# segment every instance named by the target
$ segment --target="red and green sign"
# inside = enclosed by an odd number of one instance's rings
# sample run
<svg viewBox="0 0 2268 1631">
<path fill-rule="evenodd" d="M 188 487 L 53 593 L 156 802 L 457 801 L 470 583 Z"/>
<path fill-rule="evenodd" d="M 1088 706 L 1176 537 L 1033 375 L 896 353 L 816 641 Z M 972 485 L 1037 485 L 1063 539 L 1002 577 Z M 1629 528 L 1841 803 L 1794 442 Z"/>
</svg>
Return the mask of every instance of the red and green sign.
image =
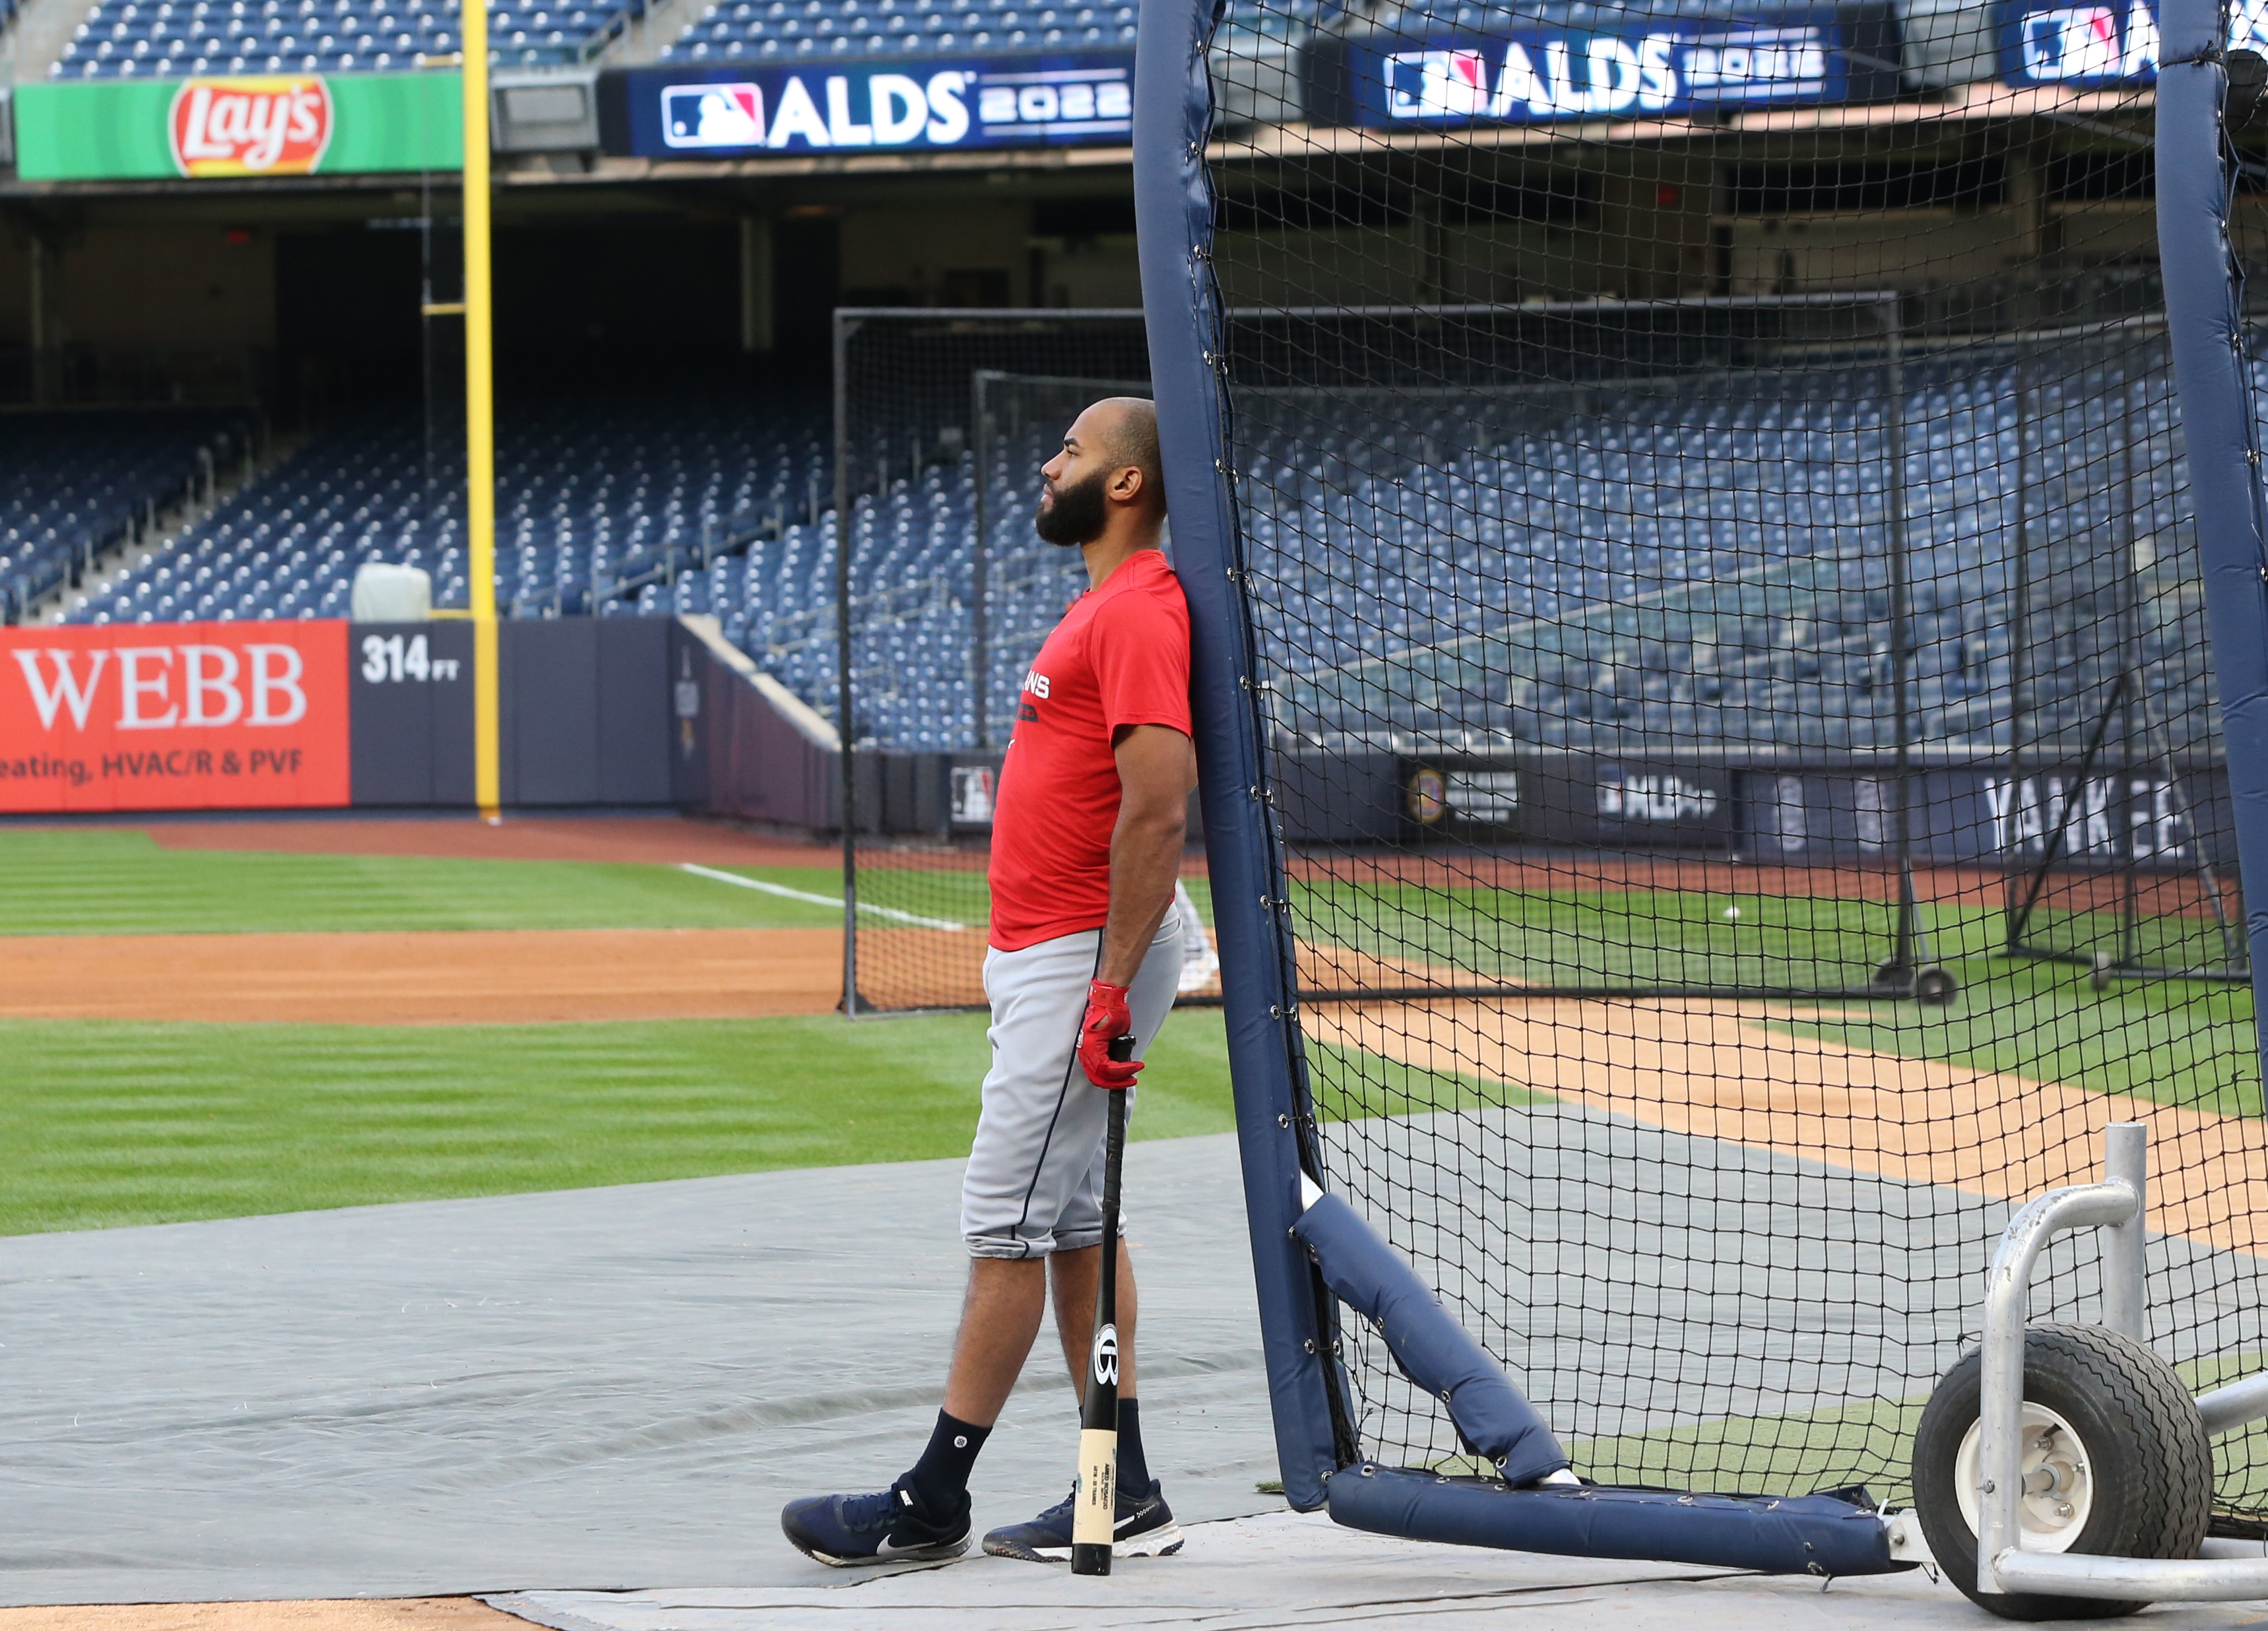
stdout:
<svg viewBox="0 0 2268 1631">
<path fill-rule="evenodd" d="M 289 74 L 212 76 L 183 80 L 26 84 L 17 88 L 15 105 L 18 176 L 29 180 L 288 176 L 460 169 L 461 165 L 461 87 L 460 73 L 451 70 L 395 74 Z"/>
</svg>

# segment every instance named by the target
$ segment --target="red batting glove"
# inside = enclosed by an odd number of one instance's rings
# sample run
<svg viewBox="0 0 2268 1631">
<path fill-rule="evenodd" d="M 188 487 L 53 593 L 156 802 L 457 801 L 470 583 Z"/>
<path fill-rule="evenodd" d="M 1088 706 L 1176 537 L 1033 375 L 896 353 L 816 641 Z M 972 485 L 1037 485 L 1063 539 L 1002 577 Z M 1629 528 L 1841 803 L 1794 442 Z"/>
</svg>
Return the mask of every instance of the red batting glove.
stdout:
<svg viewBox="0 0 2268 1631">
<path fill-rule="evenodd" d="M 1088 1002 L 1081 1025 L 1077 1055 L 1091 1083 L 1100 1089 L 1116 1091 L 1131 1087 L 1143 1065 L 1122 1055 L 1130 1054 L 1134 1041 L 1127 988 L 1096 980 L 1091 982 Z M 1117 1050 L 1122 1057 L 1112 1057 L 1113 1043 L 1122 1044 Z"/>
</svg>

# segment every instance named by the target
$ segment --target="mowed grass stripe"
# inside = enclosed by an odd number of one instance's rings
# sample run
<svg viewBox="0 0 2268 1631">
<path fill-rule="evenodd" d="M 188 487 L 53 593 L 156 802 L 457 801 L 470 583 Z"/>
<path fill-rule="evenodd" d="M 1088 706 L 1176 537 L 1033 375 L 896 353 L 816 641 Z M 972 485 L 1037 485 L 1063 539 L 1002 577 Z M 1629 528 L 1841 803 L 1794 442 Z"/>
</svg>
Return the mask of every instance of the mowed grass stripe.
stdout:
<svg viewBox="0 0 2268 1631">
<path fill-rule="evenodd" d="M 0 1021 L 11 1086 L 0 1096 L 0 1234 L 171 1222 L 401 1201 L 538 1191 L 801 1167 L 965 1156 L 990 1056 L 982 1014 L 850 1020 L 827 1018 L 421 1028 Z M 1148 1055 L 1132 1135 L 1151 1139 L 1232 1131 L 1233 1117 L 1222 1020 L 1218 1010 L 1177 1010 Z M 1327 1118 L 1510 1101 L 1506 1089 L 1348 1054 L 1334 1074 L 1371 1084 L 1361 1094 L 1319 1093 Z"/>
<path fill-rule="evenodd" d="M 397 1201 L 556 1189 L 806 1166 L 965 1155 L 989 1054 L 981 1015 L 849 1022 L 837 1018 L 462 1027 L 440 1029 L 8 1022 L 0 1030 L 18 1087 L 0 1098 L 0 1228 L 13 1232 L 225 1216 Z M 1224 1129 L 1231 1125 L 1217 1015 L 1169 1027 L 1137 1126 L 1139 1137 Z"/>
<path fill-rule="evenodd" d="M 140 830 L 0 829 L 0 863 L 9 885 L 0 894 L 0 932 L 12 935 L 299 932 L 641 928 L 825 927 L 840 924 L 840 908 L 736 888 L 666 865 L 165 850 Z M 839 870 L 819 867 L 742 869 L 746 874 L 833 901 L 842 895 Z"/>
</svg>

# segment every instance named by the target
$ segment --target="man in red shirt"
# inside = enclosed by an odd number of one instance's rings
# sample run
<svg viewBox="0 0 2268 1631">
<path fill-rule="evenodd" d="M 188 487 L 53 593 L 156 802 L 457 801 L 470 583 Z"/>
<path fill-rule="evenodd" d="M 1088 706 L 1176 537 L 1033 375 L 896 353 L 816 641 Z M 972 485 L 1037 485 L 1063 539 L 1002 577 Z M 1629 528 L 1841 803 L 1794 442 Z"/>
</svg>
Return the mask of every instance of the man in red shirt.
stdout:
<svg viewBox="0 0 2268 1631">
<path fill-rule="evenodd" d="M 1140 1057 L 1173 1004 L 1183 954 L 1172 906 L 1196 765 L 1190 738 L 1188 613 L 1178 581 L 1159 549 L 1166 511 L 1154 408 L 1145 399 L 1112 398 L 1083 411 L 1047 466 L 1035 527 L 1042 540 L 1083 551 L 1091 586 L 1049 635 L 1025 680 L 996 804 L 990 876 L 992 907 L 985 973 L 993 1056 L 963 1188 L 961 1227 L 973 1263 L 940 1416 L 921 1459 L 886 1492 L 799 1499 L 782 1512 L 785 1535 L 808 1555 L 834 1565 L 951 1557 L 965 1550 L 971 1531 L 968 1475 L 1035 1339 L 1051 1280 L 1057 1328 L 1076 1392 L 1083 1385 L 1100 1264 L 1101 1175 L 1108 1091 L 1131 1091 Z M 1175 1552 L 1182 1537 L 1145 1463 L 1136 1392 L 1134 1279 L 1122 1239 L 1118 1283 L 1120 1391 L 1116 1556 Z M 1070 1557 L 1070 1499 L 1032 1519 L 989 1532 L 986 1551 L 1037 1561 Z M 1137 1040 L 1133 1061 L 1111 1061 L 1108 1042 L 1130 1032 Z"/>
</svg>

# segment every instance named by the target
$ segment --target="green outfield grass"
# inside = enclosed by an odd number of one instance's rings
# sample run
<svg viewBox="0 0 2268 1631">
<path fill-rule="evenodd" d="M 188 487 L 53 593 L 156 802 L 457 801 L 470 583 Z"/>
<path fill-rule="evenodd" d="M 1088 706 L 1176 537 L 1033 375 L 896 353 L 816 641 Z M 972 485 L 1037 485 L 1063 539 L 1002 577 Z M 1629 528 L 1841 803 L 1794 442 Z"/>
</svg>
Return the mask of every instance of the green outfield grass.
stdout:
<svg viewBox="0 0 2268 1631">
<path fill-rule="evenodd" d="M 2118 1092 L 2218 1114 L 2250 1117 L 2264 1113 L 2250 989 L 2191 981 L 2119 982 L 2100 995 L 2090 988 L 2085 972 L 2066 965 L 1997 956 L 1958 959 L 1946 964 L 1963 983 L 1954 1003 L 1940 1008 L 1888 1002 L 1844 1005 L 1830 1018 L 1775 1023 L 1774 1028 L 1867 1050 L 1951 1062 L 2086 1089 Z"/>
<path fill-rule="evenodd" d="M 989 1054 L 982 1014 L 844 1019 L 836 1017 L 418 1028 L 0 1021 L 10 1085 L 0 1096 L 0 1234 L 167 1222 L 411 1200 L 534 1191 L 811 1166 L 965 1156 Z M 1217 1010 L 1177 1011 L 1147 1056 L 1132 1136 L 1152 1139 L 1231 1131 L 1233 1122 L 1222 1019 Z M 1503 1101 L 1505 1091 L 1366 1058 L 1332 1075 L 1370 1082 L 1375 1108 L 1324 1094 L 1329 1116 Z"/>
<path fill-rule="evenodd" d="M 849 1022 L 832 1018 L 406 1029 L 53 1022 L 0 1023 L 9 1071 L 0 1094 L 0 1231 L 18 1232 L 963 1153 L 987 1057 L 981 1015 L 952 1015 Z M 836 907 L 747 890 L 667 866 L 166 851 L 134 829 L 0 829 L 0 932 L 78 934 L 641 927 L 831 927 Z M 1505 981 L 1561 984 L 1644 978 L 1742 984 L 1807 973 L 1860 984 L 1886 943 L 1888 908 L 1863 902 L 1666 892 L 1525 892 L 1320 884 L 1300 885 L 1299 922 L 1310 937 Z M 2242 1114 L 2262 1113 L 2250 990 L 2186 981 L 2124 983 L 2095 994 L 2080 968 L 1992 955 L 2003 929 L 1998 910 L 1926 908 L 1935 952 L 1964 985 L 1950 1007 L 1842 1000 L 1772 1022 L 1793 1033 Z M 1329 1120 L 1532 1102 L 1525 1090 L 1315 1046 L 1310 1052 L 1318 1114 Z M 1219 1015 L 1197 1009 L 1176 1016 L 1145 1074 L 1139 1137 L 1225 1131 L 1233 1124 Z M 873 867 L 861 871 L 863 900 L 974 924 L 985 915 L 983 873 Z M 731 870 L 824 899 L 840 889 L 831 867 Z M 2075 917 L 2043 929 L 2082 941 L 2101 927 Z"/>
<path fill-rule="evenodd" d="M 1910 1504 L 1911 1441 L 1928 1396 L 1901 1400 L 1859 1400 L 1823 1409 L 1778 1416 L 1727 1416 L 1645 1434 L 1566 1440 L 1562 1444 L 1580 1475 L 1605 1484 L 1732 1494 L 1767 1489 L 1808 1493 L 1861 1480 L 1880 1504 Z M 1455 1456 L 1433 1462 L 1431 1470 L 1454 1476 L 1492 1477 L 1496 1468 L 1476 1457 Z"/>
<path fill-rule="evenodd" d="M 1481 980 L 1550 988 L 1656 984 L 1799 993 L 1822 1017 L 1778 1022 L 1780 1029 L 1867 1050 L 1942 1061 L 2235 1115 L 2264 1113 L 2250 988 L 2194 980 L 2122 981 L 2095 993 L 2083 966 L 2002 952 L 2006 927 L 1999 907 L 1926 906 L 1921 912 L 1930 954 L 1956 974 L 1962 989 L 1945 1008 L 1866 995 L 1874 964 L 1891 950 L 1892 911 L 1881 902 L 1709 892 L 1537 892 L 1332 883 L 1305 885 L 1294 896 L 1300 929 L 1310 938 Z M 2102 915 L 2043 914 L 2036 926 L 2042 944 L 2109 944 L 2112 934 Z M 2184 949 L 2201 962 L 2198 920 L 2145 924 L 2151 950 Z"/>
<path fill-rule="evenodd" d="M 0 1098 L 0 1231 L 18 1232 L 216 1217 L 405 1200 L 545 1190 L 804 1166 L 965 1156 L 989 1054 L 982 1015 L 845 1020 L 836 1018 L 411 1028 L 17 1021 L 0 1023 L 11 1085 Z M 1219 1015 L 1181 1013 L 1160 1038 L 1144 1076 L 1134 1136 L 1155 1138 L 1229 1130 L 1233 1124 Z"/>
<path fill-rule="evenodd" d="M 840 924 L 840 908 L 741 889 L 663 865 L 166 850 L 137 829 L 0 829 L 0 934 L 120 934 L 628 928 L 828 927 Z M 738 869 L 802 893 L 840 900 L 839 868 Z"/>
</svg>

